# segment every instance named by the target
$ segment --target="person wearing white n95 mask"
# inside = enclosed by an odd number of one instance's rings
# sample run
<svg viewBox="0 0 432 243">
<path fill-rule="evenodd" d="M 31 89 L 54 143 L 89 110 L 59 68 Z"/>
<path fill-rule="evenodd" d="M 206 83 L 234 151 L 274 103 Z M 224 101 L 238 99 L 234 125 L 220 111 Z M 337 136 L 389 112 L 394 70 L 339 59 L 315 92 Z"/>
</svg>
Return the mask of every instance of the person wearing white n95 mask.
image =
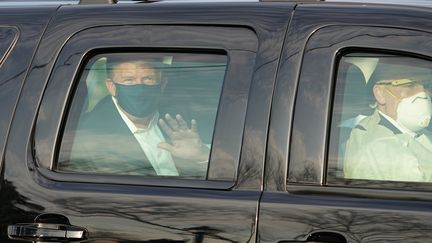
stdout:
<svg viewBox="0 0 432 243">
<path fill-rule="evenodd" d="M 382 64 L 377 66 L 375 81 L 371 87 L 371 92 L 375 100 L 376 111 L 370 116 L 364 119 L 353 129 L 347 142 L 344 163 L 344 177 L 350 179 L 357 179 L 410 182 L 432 182 L 432 134 L 427 130 L 432 116 L 431 90 L 432 76 L 429 68 L 420 68 L 419 65 L 413 66 L 394 64 Z"/>
<path fill-rule="evenodd" d="M 399 104 L 397 110 L 397 122 L 408 129 L 415 132 L 425 128 L 429 125 L 431 118 L 432 112 L 432 108 L 431 99 L 429 95 L 423 91 L 412 96 L 402 99 Z"/>
</svg>

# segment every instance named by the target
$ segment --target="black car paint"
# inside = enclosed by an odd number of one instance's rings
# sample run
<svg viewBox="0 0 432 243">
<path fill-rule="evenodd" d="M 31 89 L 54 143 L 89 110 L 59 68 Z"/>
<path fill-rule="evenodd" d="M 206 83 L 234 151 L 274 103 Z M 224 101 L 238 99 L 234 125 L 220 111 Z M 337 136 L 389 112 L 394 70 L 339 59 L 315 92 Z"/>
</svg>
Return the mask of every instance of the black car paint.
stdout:
<svg viewBox="0 0 432 243">
<path fill-rule="evenodd" d="M 235 242 L 256 241 L 256 215 L 261 184 L 270 99 L 279 57 L 293 4 L 266 4 L 262 6 L 255 4 L 230 4 L 226 6 L 183 5 L 179 4 L 165 5 L 144 5 L 87 6 L 62 6 L 52 19 L 45 32 L 33 61 L 17 107 L 14 119 L 23 123 L 12 123 L 7 152 L 5 156 L 4 189 L 9 191 L 8 196 L 15 195 L 16 200 L 8 199 L 11 203 L 2 207 L 5 211 L 16 210 L 20 214 L 8 215 L 9 219 L 1 225 L 2 236 L 1 241 L 8 241 L 5 234 L 7 225 L 18 223 L 29 223 L 40 213 L 54 213 L 65 215 L 73 225 L 88 228 L 90 241 L 138 242 L 153 241 L 200 242 L 207 239 Z M 51 87 L 51 79 L 59 80 L 55 71 L 69 65 L 74 69 L 67 72 L 76 74 L 78 69 L 73 60 L 83 58 L 85 53 L 67 53 L 67 45 L 83 32 L 106 27 L 137 28 L 141 26 L 163 27 L 189 28 L 239 28 L 248 29 L 257 36 L 258 50 L 250 52 L 256 57 L 246 61 L 256 64 L 250 67 L 254 75 L 253 79 L 236 77 L 237 82 L 232 82 L 225 99 L 234 105 L 223 109 L 249 117 L 259 118 L 240 121 L 236 130 L 225 129 L 224 134 L 244 134 L 231 142 L 239 145 L 234 146 L 226 145 L 215 136 L 214 144 L 220 144 L 221 153 L 227 157 L 220 159 L 239 161 L 237 182 L 228 182 L 210 167 L 210 181 L 198 181 L 159 179 L 137 182 L 123 181 L 121 185 L 112 183 L 109 177 L 104 176 L 96 183 L 74 182 L 73 178 L 66 179 L 44 168 L 45 157 L 43 152 L 52 148 L 43 145 L 53 145 L 56 130 L 60 125 L 39 122 L 42 116 L 52 116 L 45 111 L 52 112 L 61 122 L 61 115 L 47 108 L 51 106 L 62 106 L 69 98 L 51 94 L 68 90 L 72 77 Z M 230 90 L 235 90 L 239 83 L 250 86 L 243 95 L 230 95 Z M 92 48 L 105 48 L 102 41 Z M 197 48 L 191 44 L 182 48 Z M 59 52 L 66 57 L 58 58 Z M 249 102 L 247 111 L 242 108 L 246 106 Z M 257 102 L 253 109 L 248 108 Z M 244 125 L 244 133 L 240 131 Z"/>
<path fill-rule="evenodd" d="M 431 240 L 429 233 L 432 226 L 429 220 L 432 212 L 430 187 L 399 185 L 402 190 L 365 189 L 365 185 L 331 185 L 327 179 L 326 169 L 329 152 L 328 147 L 335 68 L 337 56 L 346 49 L 357 50 L 392 50 L 431 57 L 429 45 L 425 36 L 430 36 L 431 23 L 427 19 L 431 18 L 431 12 L 424 9 L 375 6 L 341 6 L 330 3 L 325 6 L 312 4 L 297 7 L 287 35 L 293 38 L 287 38 L 283 52 L 273 100 L 264 178 L 264 192 L 260 204 L 259 227 L 259 239 L 263 242 L 277 242 L 287 240 L 297 240 L 302 242 L 315 234 L 336 232 L 349 242 L 426 242 Z M 328 30 L 323 35 L 320 30 Z"/>
<path fill-rule="evenodd" d="M 250 3 L 162 4 L 143 5 L 85 6 L 63 6 L 57 12 L 55 7 L 36 9 L 0 9 L 0 20 L 3 25 L 17 26 L 21 35 L 14 49 L 2 68 L 0 96 L 2 118 L 0 124 L 0 151 L 3 159 L 2 170 L 0 221 L 0 242 L 18 242 L 7 239 L 6 227 L 11 224 L 32 222 L 40 213 L 57 213 L 66 216 L 73 225 L 82 226 L 89 230 L 91 241 L 136 242 L 154 241 L 163 242 L 202 242 L 206 240 L 237 242 L 255 242 L 306 241 L 312 235 L 333 233 L 350 242 L 383 241 L 429 241 L 432 226 L 429 220 L 432 212 L 431 194 L 426 191 L 381 190 L 327 185 L 323 167 L 318 167 L 308 178 L 301 173 L 287 183 L 287 171 L 305 171 L 300 152 L 305 151 L 320 166 L 325 165 L 328 124 L 331 108 L 332 65 L 326 62 L 315 67 L 303 62 L 309 39 L 320 29 L 330 26 L 369 26 L 427 31 L 432 29 L 431 10 L 412 7 L 344 4 L 299 4 L 291 17 L 295 5 L 291 3 Z M 239 162 L 235 183 L 227 182 L 216 173 L 209 176 L 215 180 L 209 183 L 160 180 L 151 182 L 123 184 L 105 183 L 110 177 L 102 177 L 98 183 L 69 180 L 37 165 L 39 150 L 52 149 L 53 141 L 49 142 L 47 147 L 40 147 L 36 133 L 43 101 L 55 106 L 46 93 L 59 55 L 72 37 L 82 31 L 104 26 L 130 26 L 135 25 L 241 27 L 255 32 L 259 43 L 249 92 L 246 97 L 237 97 L 247 105 L 244 121 L 240 150 L 228 152 L 231 160 Z M 311 89 L 302 80 L 304 70 L 312 70 L 309 80 L 316 80 L 318 86 Z M 51 138 L 61 124 L 53 124 L 54 127 L 44 126 Z M 67 96 L 59 99 L 59 106 L 67 103 Z M 310 93 L 317 99 L 307 100 L 306 93 Z M 312 141 L 293 145 L 303 139 Z M 62 85 L 69 86 L 72 76 Z M 416 51 L 416 46 L 410 46 L 405 48 Z M 319 63 L 325 56 L 313 60 Z M 319 112 L 310 112 L 314 106 Z M 227 133 L 239 133 L 228 129 Z M 77 53 L 66 53 L 73 57 Z"/>
</svg>

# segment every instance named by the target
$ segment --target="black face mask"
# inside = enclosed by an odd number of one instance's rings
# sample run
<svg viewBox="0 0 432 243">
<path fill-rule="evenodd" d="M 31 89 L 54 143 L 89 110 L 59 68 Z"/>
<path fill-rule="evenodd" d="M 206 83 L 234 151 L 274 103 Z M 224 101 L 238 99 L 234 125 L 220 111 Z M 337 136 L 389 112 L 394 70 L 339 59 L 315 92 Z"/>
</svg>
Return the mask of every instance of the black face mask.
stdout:
<svg viewBox="0 0 432 243">
<path fill-rule="evenodd" d="M 122 109 L 133 116 L 142 118 L 151 115 L 157 108 L 158 103 L 161 92 L 161 85 L 148 85 L 142 84 L 130 85 L 126 85 L 115 83 L 116 89 L 116 97 Z"/>
</svg>

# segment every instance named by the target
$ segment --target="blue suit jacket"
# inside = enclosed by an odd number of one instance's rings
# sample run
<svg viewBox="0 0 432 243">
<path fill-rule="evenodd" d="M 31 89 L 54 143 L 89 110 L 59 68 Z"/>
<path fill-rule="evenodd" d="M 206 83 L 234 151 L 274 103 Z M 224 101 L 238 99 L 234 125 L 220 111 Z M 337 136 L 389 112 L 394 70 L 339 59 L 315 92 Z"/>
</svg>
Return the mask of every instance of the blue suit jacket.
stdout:
<svg viewBox="0 0 432 243">
<path fill-rule="evenodd" d="M 155 171 L 151 165 L 136 139 L 122 119 L 113 102 L 111 96 L 107 96 L 98 103 L 90 113 L 84 115 L 84 119 L 79 122 L 75 130 L 75 134 L 70 134 L 74 139 L 71 148 L 69 161 L 59 161 L 59 170 L 89 173 L 120 174 L 152 175 L 156 175 Z"/>
</svg>

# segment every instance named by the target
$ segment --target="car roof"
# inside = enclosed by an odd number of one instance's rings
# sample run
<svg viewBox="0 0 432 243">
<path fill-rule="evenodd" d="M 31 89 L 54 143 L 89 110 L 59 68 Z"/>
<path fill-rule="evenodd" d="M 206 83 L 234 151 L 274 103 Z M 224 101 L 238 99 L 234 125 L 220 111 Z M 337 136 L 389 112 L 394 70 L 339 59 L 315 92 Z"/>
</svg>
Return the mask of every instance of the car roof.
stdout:
<svg viewBox="0 0 432 243">
<path fill-rule="evenodd" d="M 419 6 L 432 7 L 432 0 L 0 0 L 0 6 L 7 6 L 50 5 L 72 5 L 78 4 L 81 2 L 79 1 L 92 3 L 96 1 L 103 2 L 107 4 L 113 1 L 117 1 L 121 4 L 126 3 L 135 3 L 154 2 L 167 3 L 171 2 L 182 3 L 190 3 L 223 2 L 267 2 L 287 2 L 303 4 L 304 3 L 336 3 L 359 4 L 375 4 L 398 5 Z"/>
<path fill-rule="evenodd" d="M 341 3 L 351 3 L 370 4 L 381 4 L 400 5 L 421 6 L 423 6 L 432 7 L 432 0 L 327 0 L 324 2 Z"/>
</svg>

